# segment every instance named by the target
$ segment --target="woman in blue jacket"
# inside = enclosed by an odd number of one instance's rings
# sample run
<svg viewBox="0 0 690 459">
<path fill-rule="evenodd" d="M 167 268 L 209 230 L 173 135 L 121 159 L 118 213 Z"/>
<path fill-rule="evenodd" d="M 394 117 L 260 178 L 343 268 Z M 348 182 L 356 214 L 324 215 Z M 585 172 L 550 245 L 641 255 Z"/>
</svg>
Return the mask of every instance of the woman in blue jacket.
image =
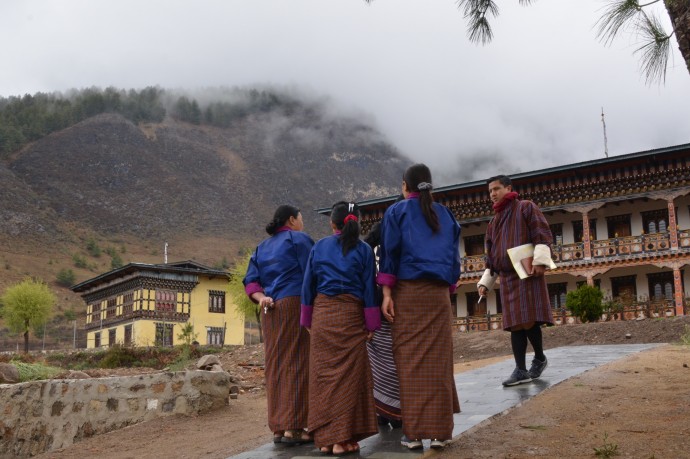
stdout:
<svg viewBox="0 0 690 459">
<path fill-rule="evenodd" d="M 265 370 L 269 428 L 274 432 L 274 442 L 297 444 L 311 441 L 312 437 L 306 431 L 308 417 L 309 335 L 300 325 L 300 294 L 308 257 L 314 241 L 303 232 L 304 224 L 299 209 L 288 205 L 281 205 L 275 212 L 273 220 L 267 225 L 266 230 L 270 237 L 261 242 L 251 256 L 244 282 L 246 294 L 262 308 L 262 322 L 265 352 Z"/>
<path fill-rule="evenodd" d="M 460 274 L 459 240 L 460 227 L 449 209 L 433 201 L 431 173 L 425 164 L 416 164 L 407 169 L 403 177 L 402 190 L 406 199 L 388 208 L 383 217 L 379 272 L 377 279 L 383 290 L 382 313 L 391 324 L 393 340 L 393 353 L 398 372 L 404 436 L 401 443 L 411 449 L 423 448 L 422 439 L 431 439 L 431 448 L 443 448 L 452 437 L 454 413 L 460 410 L 453 374 L 450 292 L 454 291 Z"/>
<path fill-rule="evenodd" d="M 308 430 L 314 435 L 315 444 L 325 453 L 341 454 L 359 450 L 358 441 L 377 433 L 377 424 L 373 394 L 373 381 L 365 343 L 380 325 L 380 310 L 375 300 L 375 263 L 372 249 L 360 240 L 359 211 L 355 203 L 337 202 L 331 210 L 332 235 L 317 242 L 310 253 L 302 290 L 302 325 L 311 330 Z"/>
</svg>

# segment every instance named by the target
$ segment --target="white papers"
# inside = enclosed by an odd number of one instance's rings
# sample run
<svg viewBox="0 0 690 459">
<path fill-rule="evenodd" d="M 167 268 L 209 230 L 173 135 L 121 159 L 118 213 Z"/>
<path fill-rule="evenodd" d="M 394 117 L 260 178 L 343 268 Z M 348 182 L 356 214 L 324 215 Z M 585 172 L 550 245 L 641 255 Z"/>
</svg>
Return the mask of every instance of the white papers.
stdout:
<svg viewBox="0 0 690 459">
<path fill-rule="evenodd" d="M 534 244 L 529 243 L 509 249 L 507 251 L 514 268 L 520 279 L 524 279 L 530 276 L 523 265 L 523 259 L 532 259 L 534 255 Z M 549 260 L 550 264 L 546 266 L 551 269 L 555 269 L 556 267 L 555 263 L 550 259 Z M 525 264 L 531 265 L 531 260 Z"/>
</svg>

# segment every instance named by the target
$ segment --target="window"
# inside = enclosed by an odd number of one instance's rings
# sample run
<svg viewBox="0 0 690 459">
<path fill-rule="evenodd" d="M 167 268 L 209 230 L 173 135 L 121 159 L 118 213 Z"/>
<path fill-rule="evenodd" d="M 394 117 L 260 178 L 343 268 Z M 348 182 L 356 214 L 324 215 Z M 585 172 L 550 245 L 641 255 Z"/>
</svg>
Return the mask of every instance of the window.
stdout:
<svg viewBox="0 0 690 459">
<path fill-rule="evenodd" d="M 155 345 L 158 346 L 172 346 L 173 332 L 173 324 L 165 323 L 156 323 L 155 326 L 156 326 Z"/>
<path fill-rule="evenodd" d="M 584 239 L 583 220 L 572 221 L 574 238 L 574 242 L 582 242 Z M 590 241 L 597 240 L 596 227 L 596 219 L 590 219 L 589 222 L 590 231 L 589 229 L 590 237 Z"/>
<path fill-rule="evenodd" d="M 221 291 L 209 290 L 209 312 L 214 313 L 225 313 L 225 292 Z"/>
<path fill-rule="evenodd" d="M 222 346 L 224 343 L 224 329 L 221 327 L 207 327 L 207 344 L 212 345 L 218 345 Z"/>
<path fill-rule="evenodd" d="M 111 347 L 116 344 L 116 329 L 109 329 L 108 332 L 108 347 Z"/>
<path fill-rule="evenodd" d="M 99 348 L 101 345 L 101 334 L 100 332 L 96 332 L 94 335 L 94 347 Z"/>
<path fill-rule="evenodd" d="M 106 318 L 107 317 L 108 318 L 115 317 L 116 313 L 116 298 L 111 298 L 107 300 Z"/>
<path fill-rule="evenodd" d="M 553 308 L 566 308 L 567 287 L 567 283 L 554 283 L 547 286 L 552 309 Z"/>
<path fill-rule="evenodd" d="M 672 300 L 674 296 L 674 285 L 673 274 L 672 270 L 667 272 L 649 274 L 647 275 L 649 284 L 649 288 L 650 298 L 657 301 L 666 299 L 667 300 Z"/>
<path fill-rule="evenodd" d="M 124 328 L 124 346 L 128 346 L 132 344 L 132 325 L 126 325 Z"/>
<path fill-rule="evenodd" d="M 551 230 L 554 245 L 562 245 L 563 243 L 563 225 L 560 223 L 556 224 L 553 224 L 549 225 Z"/>
<path fill-rule="evenodd" d="M 123 297 L 123 307 L 122 314 L 125 315 L 132 313 L 133 307 L 133 292 L 128 292 L 130 293 L 125 293 Z"/>
<path fill-rule="evenodd" d="M 624 305 L 629 306 L 637 299 L 636 282 L 636 275 L 629 276 L 613 277 L 611 278 L 612 292 L 613 297 L 621 299 Z"/>
<path fill-rule="evenodd" d="M 162 290 L 156 290 L 156 305 L 155 307 L 156 311 L 165 311 L 174 312 L 176 309 L 176 292 L 172 291 Z"/>
<path fill-rule="evenodd" d="M 649 234 L 666 232 L 669 220 L 668 215 L 668 208 L 645 212 L 640 212 L 643 220 L 643 228 L 645 232 Z"/>
<path fill-rule="evenodd" d="M 476 235 L 472 236 L 464 237 L 464 247 L 465 255 L 468 256 L 482 255 L 485 253 L 484 240 L 484 235 Z"/>
<path fill-rule="evenodd" d="M 610 217 L 607 217 L 608 239 L 631 236 L 631 229 L 630 214 L 623 215 L 619 215 Z"/>
<path fill-rule="evenodd" d="M 480 297 L 478 291 L 466 292 L 467 310 L 467 316 L 481 316 L 487 314 L 487 301 L 486 296 L 482 298 L 481 302 L 479 302 Z"/>
</svg>

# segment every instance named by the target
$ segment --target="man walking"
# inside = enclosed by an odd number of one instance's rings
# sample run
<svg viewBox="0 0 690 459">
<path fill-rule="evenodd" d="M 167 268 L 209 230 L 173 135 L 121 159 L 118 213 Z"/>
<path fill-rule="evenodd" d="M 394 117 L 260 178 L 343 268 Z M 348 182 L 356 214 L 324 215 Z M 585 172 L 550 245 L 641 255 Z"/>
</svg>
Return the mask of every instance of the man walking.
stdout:
<svg viewBox="0 0 690 459">
<path fill-rule="evenodd" d="M 503 311 L 503 329 L 511 332 L 511 341 L 516 367 L 511 376 L 502 383 L 505 387 L 529 382 L 540 377 L 547 365 L 547 359 L 543 351 L 541 324 L 553 324 L 553 317 L 544 273 L 547 266 L 551 265 L 551 250 L 552 236 L 548 223 L 536 204 L 530 201 L 517 199 L 519 194 L 512 191 L 512 182 L 506 175 L 498 175 L 487 180 L 495 215 L 488 225 L 485 240 L 485 249 L 487 256 L 487 269 L 477 285 L 479 294 L 485 297 L 500 274 L 500 292 Z M 507 250 L 528 243 L 534 244 L 534 256 L 530 276 L 524 279 L 520 279 L 508 255 Z M 532 345 L 535 354 L 529 372 L 526 367 L 526 353 L 528 340 Z"/>
</svg>

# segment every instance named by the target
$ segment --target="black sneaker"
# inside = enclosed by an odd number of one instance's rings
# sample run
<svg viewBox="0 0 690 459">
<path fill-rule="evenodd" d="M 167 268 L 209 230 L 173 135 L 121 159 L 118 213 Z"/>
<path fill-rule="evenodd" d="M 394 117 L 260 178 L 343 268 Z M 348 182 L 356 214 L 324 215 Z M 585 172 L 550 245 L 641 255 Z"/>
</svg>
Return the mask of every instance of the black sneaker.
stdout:
<svg viewBox="0 0 690 459">
<path fill-rule="evenodd" d="M 536 359 L 537 358 L 533 359 L 531 366 L 528 372 L 532 379 L 538 379 L 547 367 L 548 362 L 545 356 L 543 362 Z"/>
<path fill-rule="evenodd" d="M 530 382 L 533 380 L 527 370 L 522 370 L 516 367 L 512 374 L 508 379 L 504 380 L 502 384 L 505 386 L 512 386 Z"/>
</svg>

